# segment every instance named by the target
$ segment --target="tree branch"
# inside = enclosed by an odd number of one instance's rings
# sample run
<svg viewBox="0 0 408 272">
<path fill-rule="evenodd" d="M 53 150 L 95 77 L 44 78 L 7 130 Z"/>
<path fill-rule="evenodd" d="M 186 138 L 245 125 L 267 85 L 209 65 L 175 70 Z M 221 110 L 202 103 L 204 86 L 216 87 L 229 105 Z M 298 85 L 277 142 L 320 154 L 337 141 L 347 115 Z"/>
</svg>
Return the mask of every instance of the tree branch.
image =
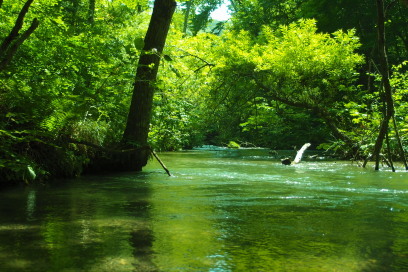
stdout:
<svg viewBox="0 0 408 272">
<path fill-rule="evenodd" d="M 204 67 L 209 66 L 209 67 L 213 67 L 216 65 L 211 63 L 210 63 L 204 59 L 194 54 L 192 54 L 182 49 L 178 48 L 177 49 L 177 50 L 181 51 L 187 54 L 187 56 L 190 56 L 198 59 L 204 63 L 206 64 L 202 66 L 194 71 L 194 72 L 198 71 Z M 185 56 L 180 56 L 183 57 Z"/>
<path fill-rule="evenodd" d="M 340 131 L 336 125 L 336 121 L 330 114 L 327 110 L 317 105 L 313 105 L 306 102 L 292 100 L 286 97 L 279 96 L 276 91 L 274 91 L 270 88 L 266 86 L 261 82 L 253 75 L 253 78 L 258 87 L 266 92 L 270 95 L 272 99 L 283 103 L 290 106 L 311 110 L 317 113 L 325 122 L 333 134 L 335 138 L 342 140 L 353 152 L 358 153 L 358 147 L 354 145 L 353 141 L 346 135 Z"/>
<path fill-rule="evenodd" d="M 29 28 L 10 46 L 5 50 L 3 54 L 3 58 L 0 62 L 0 71 L 4 69 L 11 61 L 18 49 L 25 40 L 27 40 L 39 25 L 39 21 L 36 17 L 32 22 Z"/>
<path fill-rule="evenodd" d="M 24 18 L 27 13 L 30 6 L 34 0 L 27 0 L 27 1 L 23 7 L 20 12 L 13 28 L 10 33 L 4 40 L 0 47 L 0 54 L 4 54 L 7 49 L 16 38 L 17 38 L 22 27 L 24 22 Z M 3 2 L 0 2 L 0 7 L 2 3 Z"/>
</svg>

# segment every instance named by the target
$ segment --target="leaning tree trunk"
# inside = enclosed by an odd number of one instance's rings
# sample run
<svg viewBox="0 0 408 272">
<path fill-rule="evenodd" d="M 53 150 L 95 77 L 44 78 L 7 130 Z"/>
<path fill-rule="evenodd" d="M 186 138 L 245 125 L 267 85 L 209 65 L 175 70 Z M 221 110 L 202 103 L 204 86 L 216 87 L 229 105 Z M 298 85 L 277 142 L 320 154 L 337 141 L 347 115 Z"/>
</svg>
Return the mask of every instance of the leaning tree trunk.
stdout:
<svg viewBox="0 0 408 272">
<path fill-rule="evenodd" d="M 144 41 L 144 46 L 139 61 L 136 74 L 135 84 L 126 126 L 121 143 L 126 147 L 131 148 L 135 148 L 135 152 L 131 152 L 121 160 L 121 170 L 140 170 L 147 162 L 150 151 L 150 149 L 145 148 L 148 144 L 148 135 L 151 118 L 154 89 L 161 56 L 165 43 L 172 17 L 176 7 L 176 0 L 155 0 L 154 7 L 150 23 Z"/>
<path fill-rule="evenodd" d="M 0 46 L 0 71 L 5 69 L 9 65 L 18 49 L 24 41 L 28 39 L 30 36 L 36 29 L 39 25 L 39 22 L 37 18 L 33 19 L 33 20 L 29 28 L 22 33 L 20 33 L 23 26 L 25 17 L 31 5 L 34 0 L 27 0 L 21 10 L 15 23 L 13 28 L 3 41 Z M 0 7 L 3 2 L 4 1 L 0 1 Z"/>
<path fill-rule="evenodd" d="M 385 24 L 384 5 L 383 0 L 377 0 L 378 26 L 378 44 L 379 54 L 380 70 L 382 79 L 382 83 L 384 91 L 384 98 L 386 107 L 384 117 L 381 123 L 379 133 L 374 147 L 373 156 L 375 159 L 375 170 L 379 170 L 380 156 L 380 152 L 382 148 L 384 139 L 388 131 L 389 123 L 390 119 L 394 116 L 394 104 L 393 100 L 391 87 L 389 79 L 389 72 L 388 63 L 385 44 Z"/>
</svg>

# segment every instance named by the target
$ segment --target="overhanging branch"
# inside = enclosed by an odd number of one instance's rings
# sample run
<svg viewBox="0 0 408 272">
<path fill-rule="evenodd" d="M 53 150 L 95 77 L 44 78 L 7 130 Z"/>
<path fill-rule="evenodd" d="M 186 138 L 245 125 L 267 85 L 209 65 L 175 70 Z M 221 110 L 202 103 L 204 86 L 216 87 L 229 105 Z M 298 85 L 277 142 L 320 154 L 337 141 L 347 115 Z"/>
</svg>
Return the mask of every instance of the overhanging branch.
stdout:
<svg viewBox="0 0 408 272">
<path fill-rule="evenodd" d="M 18 37 L 19 33 L 19 32 L 22 28 L 24 22 L 24 18 L 26 15 L 30 6 L 34 0 L 27 0 L 27 1 L 23 7 L 20 12 L 13 28 L 10 33 L 4 40 L 0 47 L 0 54 L 2 54 L 6 51 L 13 41 L 14 40 Z M 0 2 L 0 7 L 2 3 L 3 2 Z"/>
<path fill-rule="evenodd" d="M 275 100 L 283 103 L 287 105 L 299 108 L 311 110 L 317 113 L 325 122 L 333 134 L 334 137 L 341 140 L 356 154 L 359 148 L 355 146 L 352 140 L 346 135 L 340 131 L 336 125 L 336 121 L 326 109 L 318 106 L 319 105 L 314 105 L 304 102 L 292 100 L 287 97 L 283 97 L 278 95 L 277 91 L 273 90 L 264 84 L 257 78 L 253 75 L 253 80 L 255 81 L 256 85 L 267 93 L 271 95 L 271 98 Z"/>
<path fill-rule="evenodd" d="M 3 55 L 3 57 L 0 62 L 0 71 L 2 70 L 10 63 L 18 49 L 24 41 L 28 39 L 30 36 L 36 29 L 39 25 L 39 21 L 36 17 L 32 22 L 29 28 L 21 35 L 16 39 L 14 43 L 11 44 L 6 50 Z"/>
</svg>

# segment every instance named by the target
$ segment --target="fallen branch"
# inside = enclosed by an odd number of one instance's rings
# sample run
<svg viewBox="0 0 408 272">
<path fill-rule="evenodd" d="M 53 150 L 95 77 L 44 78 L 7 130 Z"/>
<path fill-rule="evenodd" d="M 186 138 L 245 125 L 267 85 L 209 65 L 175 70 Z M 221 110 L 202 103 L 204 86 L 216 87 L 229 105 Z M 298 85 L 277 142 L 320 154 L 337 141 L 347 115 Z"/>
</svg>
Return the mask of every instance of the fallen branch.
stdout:
<svg viewBox="0 0 408 272">
<path fill-rule="evenodd" d="M 153 155 L 157 160 L 166 172 L 169 175 L 167 176 L 171 176 L 171 175 L 168 169 L 161 160 L 158 156 L 153 149 L 150 149 L 152 154 L 153 154 Z"/>
</svg>

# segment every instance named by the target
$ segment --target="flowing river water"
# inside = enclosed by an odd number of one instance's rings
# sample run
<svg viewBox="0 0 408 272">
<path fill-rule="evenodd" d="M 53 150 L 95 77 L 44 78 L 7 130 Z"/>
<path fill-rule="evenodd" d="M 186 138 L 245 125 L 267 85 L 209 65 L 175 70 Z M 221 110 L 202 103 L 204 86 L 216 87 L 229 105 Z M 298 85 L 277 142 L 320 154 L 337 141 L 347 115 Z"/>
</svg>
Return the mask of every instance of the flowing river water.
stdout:
<svg viewBox="0 0 408 272">
<path fill-rule="evenodd" d="M 168 177 L 156 161 L 151 161 L 143 172 L 114 175 L 88 176 L 43 186 L 27 186 L 0 191 L 0 271 L 164 271 L 207 271 L 211 272 L 246 271 L 408 271 L 408 173 L 401 170 L 395 174 L 387 170 L 376 172 L 371 168 L 363 169 L 349 162 L 304 160 L 298 165 L 284 166 L 265 149 L 213 150 L 200 150 L 159 154 L 174 176 Z"/>
</svg>

